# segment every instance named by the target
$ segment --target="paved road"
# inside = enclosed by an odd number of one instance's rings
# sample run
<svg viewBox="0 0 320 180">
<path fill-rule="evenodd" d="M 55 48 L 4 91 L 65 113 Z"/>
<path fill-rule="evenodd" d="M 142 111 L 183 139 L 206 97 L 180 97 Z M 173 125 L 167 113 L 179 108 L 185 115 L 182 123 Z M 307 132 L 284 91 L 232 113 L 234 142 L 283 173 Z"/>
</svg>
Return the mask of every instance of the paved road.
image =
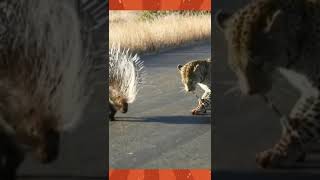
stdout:
<svg viewBox="0 0 320 180">
<path fill-rule="evenodd" d="M 146 70 L 148 74 L 147 85 L 141 92 L 135 103 L 130 106 L 128 114 L 117 114 L 118 121 L 109 123 L 109 155 L 111 168 L 211 168 L 211 125 L 209 116 L 192 117 L 190 111 L 196 103 L 196 97 L 191 95 L 186 95 L 180 91 L 182 86 L 176 68 L 179 63 L 182 64 L 193 58 L 206 58 L 211 56 L 211 47 L 210 42 L 205 42 L 200 44 L 175 49 L 152 55 L 143 56 L 142 59 L 145 63 Z"/>
<path fill-rule="evenodd" d="M 215 109 L 214 114 L 216 121 L 216 134 L 214 138 L 214 163 L 213 168 L 216 172 L 215 174 L 217 179 L 261 179 L 264 177 L 267 179 L 277 179 L 277 177 L 284 179 L 291 179 L 301 174 L 311 178 L 312 174 L 316 173 L 320 174 L 320 156 L 314 153 L 309 156 L 306 163 L 297 165 L 294 169 L 290 169 L 275 171 L 269 171 L 258 169 L 255 163 L 255 153 L 271 147 L 278 139 L 280 135 L 280 123 L 278 118 L 266 105 L 262 100 L 257 97 L 245 97 L 236 92 L 228 94 L 227 91 L 236 85 L 236 78 L 227 66 L 227 56 L 226 45 L 222 33 L 218 31 L 215 23 L 214 24 L 213 30 L 214 38 L 213 49 L 215 61 L 214 67 L 213 80 L 215 95 Z M 273 99 L 279 108 L 284 113 L 288 113 L 298 96 L 297 91 L 290 86 L 287 82 L 279 76 L 275 76 L 278 80 L 269 96 Z M 215 2 L 214 12 L 218 9 L 223 9 L 227 11 L 232 12 L 248 3 L 248 0 L 226 0 Z M 317 146 L 312 150 L 319 151 L 319 146 Z"/>
</svg>

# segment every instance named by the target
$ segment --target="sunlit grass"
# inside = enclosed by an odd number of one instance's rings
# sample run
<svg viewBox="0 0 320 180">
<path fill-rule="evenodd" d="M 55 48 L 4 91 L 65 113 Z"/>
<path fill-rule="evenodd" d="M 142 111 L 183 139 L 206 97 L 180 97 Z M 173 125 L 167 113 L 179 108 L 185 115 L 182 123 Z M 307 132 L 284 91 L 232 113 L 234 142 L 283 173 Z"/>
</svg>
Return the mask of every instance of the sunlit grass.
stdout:
<svg viewBox="0 0 320 180">
<path fill-rule="evenodd" d="M 110 23 L 109 28 L 109 45 L 118 44 L 125 48 L 129 48 L 136 52 L 148 52 L 160 49 L 166 47 L 173 47 L 194 41 L 210 39 L 211 37 L 211 14 L 187 15 L 175 13 L 157 17 L 150 20 L 141 20 L 141 15 L 142 11 L 115 12 L 111 11 L 109 19 Z"/>
</svg>

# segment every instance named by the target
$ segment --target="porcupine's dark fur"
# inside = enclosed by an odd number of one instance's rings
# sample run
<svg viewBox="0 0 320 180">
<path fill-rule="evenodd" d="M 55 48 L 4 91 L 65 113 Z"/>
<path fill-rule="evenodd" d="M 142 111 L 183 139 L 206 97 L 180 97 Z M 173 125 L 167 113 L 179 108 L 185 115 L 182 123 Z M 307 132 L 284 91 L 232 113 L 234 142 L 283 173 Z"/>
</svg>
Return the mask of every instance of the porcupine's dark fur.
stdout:
<svg viewBox="0 0 320 180">
<path fill-rule="evenodd" d="M 34 155 L 36 159 L 43 163 L 49 163 L 57 159 L 59 153 L 60 135 L 62 131 L 74 126 L 80 117 L 89 96 L 85 88 L 86 81 L 91 67 L 88 61 L 83 59 L 80 28 L 77 15 L 72 7 L 60 0 L 34 0 L 30 1 L 12 0 L 2 0 L 0 4 L 0 179 L 12 180 L 16 178 L 16 171 L 28 152 Z"/>
<path fill-rule="evenodd" d="M 121 50 L 120 46 L 112 46 L 109 50 L 109 109 L 110 111 L 109 116 L 110 120 L 115 120 L 114 117 L 117 111 L 120 111 L 125 114 L 128 110 L 128 104 L 134 102 L 139 91 L 142 87 L 144 80 L 145 73 L 143 70 L 143 63 L 137 55 L 132 55 L 129 51 L 129 49 L 125 49 Z"/>
</svg>

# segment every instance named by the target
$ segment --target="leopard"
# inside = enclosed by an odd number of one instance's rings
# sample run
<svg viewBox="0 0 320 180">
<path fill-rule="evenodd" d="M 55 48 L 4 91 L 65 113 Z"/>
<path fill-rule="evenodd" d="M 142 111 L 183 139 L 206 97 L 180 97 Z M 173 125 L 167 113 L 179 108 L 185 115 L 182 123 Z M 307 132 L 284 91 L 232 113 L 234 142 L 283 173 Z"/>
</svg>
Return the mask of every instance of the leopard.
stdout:
<svg viewBox="0 0 320 180">
<path fill-rule="evenodd" d="M 180 74 L 182 83 L 186 92 L 194 92 L 196 89 L 196 85 L 197 85 L 205 91 L 200 99 L 198 99 L 198 103 L 196 107 L 191 110 L 192 114 L 195 115 L 203 114 L 207 112 L 210 109 L 211 105 L 211 58 L 204 60 L 191 60 L 185 64 L 184 65 L 178 64 L 177 67 L 178 71 Z"/>
<path fill-rule="evenodd" d="M 256 154 L 256 163 L 262 168 L 272 168 L 293 167 L 295 163 L 305 161 L 307 153 L 307 147 L 319 140 L 320 134 L 320 20 L 320 1 L 314 0 L 258 0 L 251 2 L 242 8 L 234 12 L 228 12 L 221 10 L 217 11 L 215 15 L 215 23 L 222 33 L 225 40 L 228 54 L 227 59 L 230 69 L 236 75 L 240 90 L 244 94 L 249 96 L 258 95 L 265 95 L 271 91 L 272 87 L 276 81 L 272 76 L 279 72 L 296 89 L 300 92 L 300 96 L 294 106 L 288 114 L 284 114 L 279 120 L 285 119 L 286 125 L 282 127 L 282 133 L 279 140 L 270 148 Z"/>
</svg>

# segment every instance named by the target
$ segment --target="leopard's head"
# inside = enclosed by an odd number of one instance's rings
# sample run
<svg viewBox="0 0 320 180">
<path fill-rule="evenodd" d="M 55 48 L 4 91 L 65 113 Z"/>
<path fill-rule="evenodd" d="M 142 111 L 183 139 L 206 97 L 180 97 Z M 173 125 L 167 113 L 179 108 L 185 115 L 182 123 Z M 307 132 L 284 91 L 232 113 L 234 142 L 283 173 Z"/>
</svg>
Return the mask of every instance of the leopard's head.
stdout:
<svg viewBox="0 0 320 180">
<path fill-rule="evenodd" d="M 271 90 L 272 84 L 272 74 L 278 66 L 287 61 L 286 48 L 288 44 L 284 28 L 284 16 L 282 11 L 280 10 L 258 8 L 254 9 L 249 9 L 253 7 L 247 7 L 247 8 L 233 14 L 230 14 L 220 11 L 215 15 L 216 22 L 220 30 L 222 31 L 227 42 L 228 56 L 228 63 L 233 72 L 236 74 L 242 93 L 249 95 L 260 94 L 264 94 Z"/>
<path fill-rule="evenodd" d="M 190 92 L 195 91 L 197 83 L 199 83 L 201 80 L 200 64 L 196 63 L 196 61 L 193 61 L 183 65 L 178 64 L 177 68 L 180 73 L 181 77 L 181 80 L 184 86 L 186 92 Z"/>
</svg>

